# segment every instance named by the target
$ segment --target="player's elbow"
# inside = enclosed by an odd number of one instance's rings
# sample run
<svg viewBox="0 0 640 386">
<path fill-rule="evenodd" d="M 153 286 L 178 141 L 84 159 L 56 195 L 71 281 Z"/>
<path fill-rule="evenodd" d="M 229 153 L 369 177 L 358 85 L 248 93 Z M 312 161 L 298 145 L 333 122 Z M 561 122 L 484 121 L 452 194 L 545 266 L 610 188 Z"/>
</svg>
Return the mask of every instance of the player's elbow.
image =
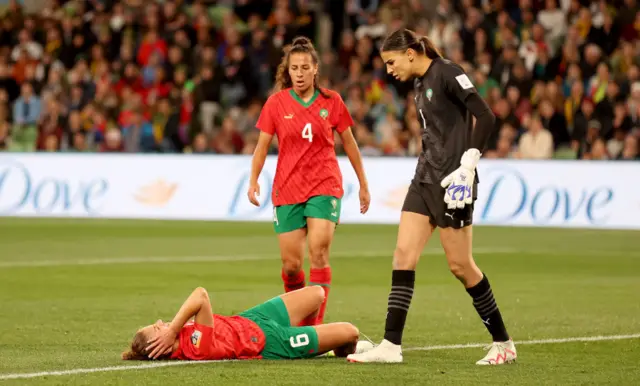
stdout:
<svg viewBox="0 0 640 386">
<path fill-rule="evenodd" d="M 476 118 L 476 123 L 475 128 L 477 129 L 479 128 L 484 131 L 489 135 L 496 130 L 496 118 L 493 112 L 489 108 L 480 114 Z"/>
<path fill-rule="evenodd" d="M 198 287 L 192 292 L 204 301 L 209 302 L 209 295 L 207 290 L 203 287 Z"/>
</svg>

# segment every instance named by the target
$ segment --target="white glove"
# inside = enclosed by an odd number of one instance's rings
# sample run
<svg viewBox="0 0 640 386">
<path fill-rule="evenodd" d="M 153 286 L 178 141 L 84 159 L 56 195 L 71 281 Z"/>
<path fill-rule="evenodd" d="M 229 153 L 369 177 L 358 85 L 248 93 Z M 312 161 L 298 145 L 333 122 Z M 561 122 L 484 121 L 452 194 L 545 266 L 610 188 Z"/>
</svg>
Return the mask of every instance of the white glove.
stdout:
<svg viewBox="0 0 640 386">
<path fill-rule="evenodd" d="M 465 204 L 472 204 L 473 200 L 473 186 L 475 178 L 475 170 L 479 161 L 481 154 L 478 149 L 473 148 L 466 151 L 462 156 L 460 162 L 461 166 L 442 180 L 441 185 L 445 190 L 444 202 L 447 204 L 448 209 L 464 208 Z"/>
</svg>

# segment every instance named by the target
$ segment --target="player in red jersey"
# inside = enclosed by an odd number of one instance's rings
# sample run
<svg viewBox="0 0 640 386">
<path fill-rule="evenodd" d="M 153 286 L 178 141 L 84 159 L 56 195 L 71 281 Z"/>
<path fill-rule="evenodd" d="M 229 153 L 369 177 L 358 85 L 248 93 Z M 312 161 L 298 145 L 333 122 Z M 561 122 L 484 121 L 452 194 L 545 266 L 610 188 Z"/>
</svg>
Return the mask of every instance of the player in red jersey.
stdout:
<svg viewBox="0 0 640 386">
<path fill-rule="evenodd" d="M 340 135 L 346 153 L 360 182 L 360 212 L 366 214 L 370 201 L 370 195 L 359 149 L 351 130 L 353 121 L 340 95 L 333 91 L 318 88 L 318 55 L 309 39 L 299 36 L 285 52 L 276 77 L 276 92 L 267 99 L 256 125 L 261 131 L 253 157 L 252 168 L 248 198 L 253 205 L 260 206 L 257 197 L 261 193 L 258 180 L 274 135 L 278 138 L 279 150 L 277 168 L 272 191 L 272 199 L 274 207 L 274 228 L 278 235 L 282 261 L 282 277 L 286 292 L 305 287 L 305 276 L 302 267 L 304 255 L 305 241 L 308 241 L 311 267 L 310 274 L 310 284 L 322 286 L 325 290 L 325 301 L 321 307 L 317 320 L 310 319 L 303 321 L 303 325 L 322 324 L 331 281 L 331 269 L 329 263 L 329 252 L 336 225 L 339 221 L 343 194 L 342 176 L 334 149 L 334 131 Z"/>
<path fill-rule="evenodd" d="M 343 357 L 354 352 L 364 352 L 374 346 L 366 341 L 358 342 L 359 330 L 350 323 L 336 323 L 314 326 L 294 327 L 304 318 L 317 313 L 324 298 L 324 292 L 320 286 L 310 286 L 272 299 L 235 316 L 225 316 L 213 314 L 208 292 L 203 288 L 196 288 L 183 304 L 171 322 L 167 323 L 160 320 L 153 324 L 139 329 L 134 336 L 130 349 L 122 354 L 122 359 L 129 360 L 169 359 L 184 360 L 280 359 L 296 359 L 311 358 L 332 351 L 337 356 Z"/>
</svg>

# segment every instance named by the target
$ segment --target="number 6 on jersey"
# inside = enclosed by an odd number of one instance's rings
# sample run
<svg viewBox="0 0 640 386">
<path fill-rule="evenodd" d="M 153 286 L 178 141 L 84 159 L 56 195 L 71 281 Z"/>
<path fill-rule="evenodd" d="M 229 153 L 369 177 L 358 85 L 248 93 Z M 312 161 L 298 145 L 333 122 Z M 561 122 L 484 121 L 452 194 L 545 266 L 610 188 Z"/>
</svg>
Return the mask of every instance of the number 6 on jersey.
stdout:
<svg viewBox="0 0 640 386">
<path fill-rule="evenodd" d="M 308 139 L 309 142 L 312 142 L 313 136 L 312 128 L 312 124 L 310 123 L 306 123 L 302 131 L 302 138 L 307 139 Z"/>
</svg>

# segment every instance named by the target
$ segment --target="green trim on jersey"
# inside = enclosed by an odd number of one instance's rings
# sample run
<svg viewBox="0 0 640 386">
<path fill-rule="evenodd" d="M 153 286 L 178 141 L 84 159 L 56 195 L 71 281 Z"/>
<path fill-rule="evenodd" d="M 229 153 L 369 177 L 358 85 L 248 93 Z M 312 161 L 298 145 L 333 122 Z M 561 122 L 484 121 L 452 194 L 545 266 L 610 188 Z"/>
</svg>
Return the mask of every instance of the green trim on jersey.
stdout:
<svg viewBox="0 0 640 386">
<path fill-rule="evenodd" d="M 312 105 L 313 103 L 317 98 L 319 94 L 319 90 L 317 89 L 315 90 L 313 95 L 310 100 L 306 102 L 292 89 L 290 89 L 289 92 L 293 99 L 297 101 L 299 103 L 304 107 L 306 108 Z"/>
</svg>

